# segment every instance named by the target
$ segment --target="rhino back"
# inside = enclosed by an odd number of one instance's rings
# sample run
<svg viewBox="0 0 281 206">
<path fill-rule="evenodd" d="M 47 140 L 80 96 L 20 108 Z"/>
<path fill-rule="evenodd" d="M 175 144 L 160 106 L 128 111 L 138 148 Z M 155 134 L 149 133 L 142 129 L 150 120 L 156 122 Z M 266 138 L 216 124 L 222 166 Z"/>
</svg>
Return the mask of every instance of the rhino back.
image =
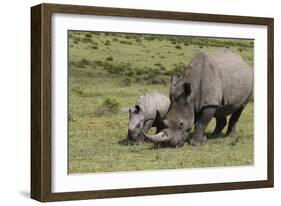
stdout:
<svg viewBox="0 0 281 206">
<path fill-rule="evenodd" d="M 136 103 L 136 104 L 140 106 L 144 112 L 145 119 L 153 118 L 153 120 L 156 116 L 157 111 L 158 111 L 162 119 L 164 117 L 168 111 L 170 103 L 170 102 L 169 98 L 162 94 L 155 92 L 151 93 L 148 93 L 140 97 L 139 98 Z"/>
<path fill-rule="evenodd" d="M 253 87 L 253 71 L 244 61 L 239 55 L 227 50 L 223 50 L 221 51 L 200 53 L 195 57 L 189 66 L 185 76 L 186 80 L 192 84 L 194 91 L 193 95 L 196 107 L 201 108 L 210 105 L 216 105 L 220 106 L 229 105 L 240 106 L 246 103 L 252 93 Z"/>
</svg>

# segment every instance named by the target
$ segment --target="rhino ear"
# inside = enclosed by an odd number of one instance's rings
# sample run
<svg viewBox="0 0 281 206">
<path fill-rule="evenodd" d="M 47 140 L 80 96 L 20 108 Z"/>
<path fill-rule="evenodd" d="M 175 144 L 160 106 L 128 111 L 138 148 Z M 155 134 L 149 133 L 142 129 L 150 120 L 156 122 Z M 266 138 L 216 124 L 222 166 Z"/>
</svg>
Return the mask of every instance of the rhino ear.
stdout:
<svg viewBox="0 0 281 206">
<path fill-rule="evenodd" d="M 173 75 L 171 78 L 171 83 L 172 85 L 176 85 L 176 84 L 180 78 L 180 76 L 178 75 Z"/>
<path fill-rule="evenodd" d="M 140 111 L 140 106 L 139 105 L 135 105 L 135 108 L 134 113 L 138 114 Z"/>
<path fill-rule="evenodd" d="M 191 84 L 187 83 L 185 83 L 183 84 L 184 90 L 184 91 L 187 97 L 190 96 L 190 95 L 192 91 Z"/>
</svg>

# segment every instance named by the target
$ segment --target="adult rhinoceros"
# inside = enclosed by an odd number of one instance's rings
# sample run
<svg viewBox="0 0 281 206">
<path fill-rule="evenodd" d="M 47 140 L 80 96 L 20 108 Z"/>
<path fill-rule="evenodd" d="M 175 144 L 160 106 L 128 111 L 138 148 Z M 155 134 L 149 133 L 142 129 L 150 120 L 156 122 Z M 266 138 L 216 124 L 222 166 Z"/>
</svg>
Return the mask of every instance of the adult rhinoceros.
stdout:
<svg viewBox="0 0 281 206">
<path fill-rule="evenodd" d="M 207 139 L 204 135 L 205 130 L 212 117 L 216 117 L 216 126 L 213 133 L 217 134 L 221 133 L 227 122 L 226 116 L 231 115 L 229 120 L 228 127 L 226 134 L 227 135 L 235 131 L 236 124 L 243 110 L 252 97 L 253 89 L 253 71 L 243 60 L 239 55 L 228 50 L 221 50 L 212 52 L 203 52 L 196 55 L 188 66 L 185 75 L 182 77 L 173 76 L 171 81 L 170 96 L 171 104 L 168 112 L 164 120 L 166 128 L 157 134 L 152 136 L 144 134 L 149 140 L 158 143 L 162 143 L 174 147 L 181 147 L 184 143 L 187 137 L 187 133 L 195 124 L 195 131 L 190 143 L 195 146 L 205 143 Z"/>
</svg>

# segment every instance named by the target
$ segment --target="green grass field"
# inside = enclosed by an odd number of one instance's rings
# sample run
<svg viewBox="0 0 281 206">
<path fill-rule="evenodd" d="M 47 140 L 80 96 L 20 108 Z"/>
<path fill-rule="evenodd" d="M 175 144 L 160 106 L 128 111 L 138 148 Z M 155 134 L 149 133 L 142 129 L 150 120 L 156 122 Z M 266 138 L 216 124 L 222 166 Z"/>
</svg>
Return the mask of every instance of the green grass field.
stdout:
<svg viewBox="0 0 281 206">
<path fill-rule="evenodd" d="M 249 65 L 253 65 L 253 41 L 249 40 L 221 39 L 190 37 L 105 33 L 69 31 L 69 112 L 68 116 L 69 128 L 69 173 L 84 173 L 164 169 L 232 166 L 249 165 L 253 164 L 253 103 L 248 105 L 242 115 L 237 128 L 241 138 L 237 145 L 233 146 L 229 145 L 233 137 L 210 139 L 206 145 L 194 148 L 187 143 L 180 149 L 164 148 L 155 148 L 153 144 L 148 143 L 141 145 L 130 144 L 126 139 L 127 134 L 128 116 L 122 109 L 135 104 L 136 98 L 150 91 L 157 91 L 167 95 L 169 94 L 170 75 L 184 72 L 184 65 L 188 64 L 194 55 L 200 51 L 219 49 L 225 47 L 239 53 Z M 214 129 L 214 120 L 208 127 L 207 134 Z"/>
</svg>

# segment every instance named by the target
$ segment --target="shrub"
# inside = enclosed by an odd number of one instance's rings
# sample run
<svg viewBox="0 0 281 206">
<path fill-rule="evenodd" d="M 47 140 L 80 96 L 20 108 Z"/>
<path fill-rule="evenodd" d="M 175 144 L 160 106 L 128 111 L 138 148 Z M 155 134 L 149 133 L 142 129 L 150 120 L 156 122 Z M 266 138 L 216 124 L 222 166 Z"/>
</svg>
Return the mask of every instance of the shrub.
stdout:
<svg viewBox="0 0 281 206">
<path fill-rule="evenodd" d="M 153 36 L 144 36 L 144 39 L 148 41 L 154 41 L 155 39 L 155 37 Z"/>
<path fill-rule="evenodd" d="M 125 70 L 125 75 L 129 77 L 135 76 L 134 75 L 134 71 L 132 70 L 127 70 L 126 72 Z"/>
<path fill-rule="evenodd" d="M 90 61 L 86 59 L 83 59 L 79 61 L 72 61 L 70 62 L 70 66 L 74 66 L 80 68 L 84 68 L 92 63 Z"/>
<path fill-rule="evenodd" d="M 109 61 L 113 61 L 113 57 L 107 57 L 106 60 Z"/>
<path fill-rule="evenodd" d="M 153 65 L 161 67 L 163 65 L 160 63 L 156 63 Z"/>
<path fill-rule="evenodd" d="M 95 45 L 90 48 L 97 50 L 95 49 L 98 49 L 98 46 Z"/>
<path fill-rule="evenodd" d="M 85 38 L 81 40 L 83 41 L 81 42 L 86 43 L 93 43 L 93 40 L 89 38 Z"/>
<path fill-rule="evenodd" d="M 178 49 L 182 49 L 183 48 L 179 45 L 178 45 L 174 48 Z"/>
<path fill-rule="evenodd" d="M 243 50 L 243 48 L 238 48 L 239 52 L 242 52 Z"/>
<path fill-rule="evenodd" d="M 92 34 L 88 33 L 87 34 L 86 32 L 85 37 L 90 38 L 92 38 Z"/>
<path fill-rule="evenodd" d="M 121 40 L 120 43 L 122 44 L 126 44 L 131 45 L 133 43 L 131 41 L 127 41 Z"/>
<path fill-rule="evenodd" d="M 123 74 L 123 73 L 126 69 L 127 68 L 126 65 L 121 65 L 123 64 L 118 65 L 112 64 L 106 62 L 105 61 L 102 65 L 106 71 L 110 72 L 108 73 L 117 74 Z"/>
<path fill-rule="evenodd" d="M 107 41 L 103 44 L 109 46 L 111 45 L 111 43 L 109 40 L 105 40 Z"/>
<path fill-rule="evenodd" d="M 72 115 L 70 112 L 68 115 L 68 121 L 71 122 L 75 122 L 76 120 Z"/>
<path fill-rule="evenodd" d="M 105 98 L 101 105 L 97 108 L 95 110 L 95 115 L 99 117 L 104 115 L 107 114 L 113 113 L 115 114 L 119 112 L 120 108 L 120 104 L 118 100 L 116 98 L 112 97 L 108 97 L 106 98 Z"/>
<path fill-rule="evenodd" d="M 143 71 L 145 70 L 141 68 L 136 68 L 135 74 L 138 76 L 143 74 L 147 71 Z"/>
<path fill-rule="evenodd" d="M 120 108 L 120 104 L 118 100 L 116 98 L 112 97 L 108 97 L 103 101 L 102 106 L 108 109 L 108 111 L 112 113 L 116 113 L 118 112 Z"/>
<path fill-rule="evenodd" d="M 94 95 L 92 93 L 83 91 L 79 86 L 75 86 L 71 88 L 71 91 L 80 97 L 91 97 Z"/>
<path fill-rule="evenodd" d="M 99 107 L 95 109 L 95 116 L 100 117 L 104 115 L 106 112 L 107 114 L 107 109 L 104 107 Z"/>
<path fill-rule="evenodd" d="M 130 86 L 132 82 L 132 79 L 128 77 L 124 77 L 126 78 L 122 79 L 122 84 L 123 82 L 124 86 Z"/>
<path fill-rule="evenodd" d="M 152 84 L 163 84 L 162 80 L 158 78 L 155 77 L 151 79 L 150 82 Z"/>
<path fill-rule="evenodd" d="M 175 64 L 174 67 L 171 72 L 172 75 L 178 74 L 179 75 L 183 75 L 186 69 L 185 65 L 182 63 L 178 64 Z"/>
<path fill-rule="evenodd" d="M 80 87 L 79 86 L 75 86 L 71 88 L 71 91 L 76 94 L 79 95 L 83 94 L 82 93 L 82 91 Z"/>
</svg>

